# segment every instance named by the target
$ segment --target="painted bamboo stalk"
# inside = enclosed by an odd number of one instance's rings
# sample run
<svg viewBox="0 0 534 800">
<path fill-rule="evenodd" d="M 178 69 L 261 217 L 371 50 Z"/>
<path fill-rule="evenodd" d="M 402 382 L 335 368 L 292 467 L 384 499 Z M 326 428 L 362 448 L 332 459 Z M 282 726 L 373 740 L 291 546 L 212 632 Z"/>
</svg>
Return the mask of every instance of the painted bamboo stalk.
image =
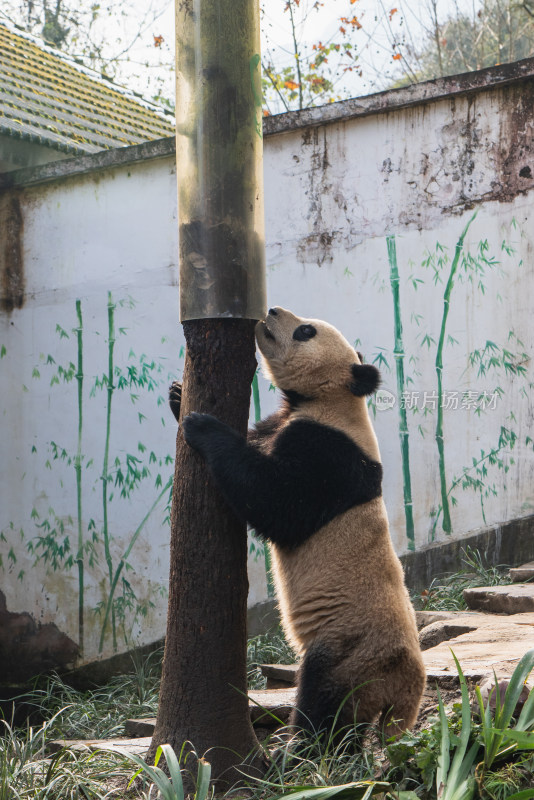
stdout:
<svg viewBox="0 0 534 800">
<path fill-rule="evenodd" d="M 404 363 L 405 353 L 404 349 L 400 299 L 400 284 L 397 259 L 395 236 L 388 236 L 386 240 L 390 270 L 390 281 L 393 299 L 394 317 L 394 353 L 396 373 L 399 421 L 399 432 L 402 462 L 403 487 L 406 533 L 409 550 L 415 550 L 415 541 L 409 453 L 409 436 L 406 409 L 402 401 L 405 389 Z"/>
<path fill-rule="evenodd" d="M 272 577 L 271 557 L 269 543 L 263 543 L 264 553 L 266 575 L 267 593 L 268 597 L 274 597 L 275 593 L 274 585 Z M 256 370 L 252 383 L 252 390 L 254 409 L 255 423 L 259 422 L 261 419 L 261 411 L 259 387 L 258 374 Z"/>
<path fill-rule="evenodd" d="M 442 527 L 446 534 L 451 534 L 452 528 L 446 479 L 445 456 L 443 426 L 443 353 L 445 341 L 447 320 L 450 307 L 451 296 L 465 238 L 470 227 L 476 216 L 476 211 L 469 220 L 457 241 L 449 275 L 444 293 L 444 302 L 440 333 L 437 348 L 435 364 L 437 379 L 437 419 L 435 436 L 438 450 L 442 515 Z"/>
<path fill-rule="evenodd" d="M 79 583 L 78 596 L 78 642 L 80 654 L 83 657 L 84 649 L 84 551 L 82 509 L 82 448 L 83 414 L 83 324 L 81 302 L 78 298 L 76 302 L 76 310 L 78 325 L 76 329 L 77 343 L 77 370 L 76 374 L 78 407 L 78 428 L 77 451 L 74 464 L 76 477 L 77 506 L 78 538 L 76 559 L 78 567 L 78 579 Z"/>
<path fill-rule="evenodd" d="M 110 586 L 110 591 L 113 580 L 113 566 L 110 547 L 110 539 L 108 521 L 108 486 L 109 474 L 108 470 L 111 423 L 112 398 L 114 389 L 113 380 L 114 364 L 113 357 L 115 340 L 114 319 L 115 306 L 113 302 L 111 292 L 108 292 L 108 358 L 107 391 L 106 432 L 102 476 L 103 530 L 103 534 L 105 557 L 107 563 Z M 117 647 L 115 613 L 111 605 L 111 614 L 113 645 L 115 651 Z"/>
<path fill-rule="evenodd" d="M 106 630 L 110 615 L 112 612 L 115 592 L 120 576 L 130 554 L 139 536 L 147 521 L 164 495 L 171 489 L 173 482 L 173 478 L 171 477 L 161 491 L 137 528 L 132 537 L 118 565 L 112 578 L 103 622 L 101 632 L 99 646 L 99 653 L 103 651 Z"/>
<path fill-rule="evenodd" d="M 261 419 L 261 413 L 260 396 L 259 389 L 258 374 L 256 370 L 252 383 L 252 389 L 255 423 L 259 422 Z"/>
</svg>

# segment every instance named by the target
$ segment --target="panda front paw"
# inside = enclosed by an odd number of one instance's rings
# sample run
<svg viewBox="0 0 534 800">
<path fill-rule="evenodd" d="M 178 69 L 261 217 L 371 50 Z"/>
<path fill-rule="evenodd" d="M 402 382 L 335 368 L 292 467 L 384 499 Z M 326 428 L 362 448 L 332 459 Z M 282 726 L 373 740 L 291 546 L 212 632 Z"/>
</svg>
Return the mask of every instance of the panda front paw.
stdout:
<svg viewBox="0 0 534 800">
<path fill-rule="evenodd" d="M 179 421 L 180 410 L 181 404 L 182 388 L 182 384 L 177 381 L 173 381 L 169 388 L 169 405 L 172 412 L 177 421 Z"/>
<path fill-rule="evenodd" d="M 209 442 L 213 442 L 214 438 L 218 438 L 218 435 L 225 435 L 228 429 L 226 425 L 211 415 L 193 412 L 182 420 L 182 429 L 186 443 L 199 452 L 204 453 Z"/>
</svg>

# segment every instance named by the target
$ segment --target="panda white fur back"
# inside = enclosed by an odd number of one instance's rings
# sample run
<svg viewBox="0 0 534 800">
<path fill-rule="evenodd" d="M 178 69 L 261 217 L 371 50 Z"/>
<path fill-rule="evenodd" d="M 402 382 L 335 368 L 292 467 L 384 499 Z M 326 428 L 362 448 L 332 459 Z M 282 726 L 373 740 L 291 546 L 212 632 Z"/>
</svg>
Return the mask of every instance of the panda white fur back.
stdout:
<svg viewBox="0 0 534 800">
<path fill-rule="evenodd" d="M 334 327 L 322 321 L 301 319 L 288 310 L 274 307 L 255 330 L 266 373 L 285 395 L 281 408 L 249 432 L 248 441 L 209 415 L 192 414 L 182 421 L 186 441 L 204 457 L 218 486 L 236 512 L 270 543 L 274 577 L 284 631 L 301 658 L 294 725 L 316 732 L 331 724 L 342 705 L 338 723 L 373 722 L 380 713 L 389 736 L 414 724 L 426 679 L 413 611 L 404 582 L 402 568 L 392 546 L 386 510 L 381 493 L 382 470 L 378 445 L 367 408 L 366 397 L 378 388 L 379 374 L 374 366 L 363 364 L 360 356 Z M 179 396 L 171 386 L 171 407 L 178 418 Z"/>
</svg>

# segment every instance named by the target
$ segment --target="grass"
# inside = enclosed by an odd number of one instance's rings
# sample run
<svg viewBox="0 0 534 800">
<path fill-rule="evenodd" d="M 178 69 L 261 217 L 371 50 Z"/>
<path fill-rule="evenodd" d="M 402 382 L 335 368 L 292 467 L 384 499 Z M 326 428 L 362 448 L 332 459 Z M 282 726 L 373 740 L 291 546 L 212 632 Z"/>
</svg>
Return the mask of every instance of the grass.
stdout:
<svg viewBox="0 0 534 800">
<path fill-rule="evenodd" d="M 51 676 L 40 682 L 32 692 L 24 695 L 24 703 L 33 710 L 32 719 L 51 719 L 46 732 L 53 738 L 70 739 L 92 739 L 117 738 L 124 735 L 124 721 L 128 718 L 155 716 L 157 712 L 162 654 L 161 650 L 149 655 L 146 660 L 132 659 L 132 673 L 113 677 L 105 686 L 85 691 L 79 691 L 67 685 L 57 676 Z"/>
<path fill-rule="evenodd" d="M 61 800 L 98 800 L 106 796 L 113 797 L 109 793 L 110 785 L 119 783 L 125 785 L 131 771 L 129 762 L 115 754 L 104 752 L 93 753 L 88 750 L 76 750 L 64 748 L 54 755 L 48 756 L 47 745 L 51 738 L 51 731 L 61 712 L 37 727 L 28 726 L 23 729 L 16 730 L 5 721 L 1 721 L 2 727 L 0 753 L 0 800 Z"/>
<path fill-rule="evenodd" d="M 375 731 L 355 745 L 355 728 L 347 729 L 344 736 L 296 744 L 290 732 L 279 731 L 264 743 L 271 757 L 264 779 L 249 789 L 249 800 L 275 800 L 287 795 L 293 800 L 363 799 L 379 792 L 385 800 L 435 800 L 444 796 L 436 787 L 437 776 L 446 776 L 456 762 L 459 777 L 467 776 L 467 786 L 474 800 L 527 800 L 534 795 L 534 733 L 531 751 L 524 748 L 532 742 L 519 723 L 506 719 L 506 738 L 493 731 L 499 722 L 499 714 L 467 704 L 465 689 L 462 702 L 447 710 L 441 707 L 423 730 L 406 734 L 394 743 L 384 743 Z M 50 757 L 46 746 L 53 739 L 117 738 L 123 735 L 125 718 L 156 716 L 162 656 L 160 651 L 143 660 L 133 660 L 131 673 L 113 678 L 106 686 L 83 692 L 69 687 L 56 676 L 44 680 L 23 698 L 37 724 L 17 728 L 0 720 L 0 800 L 64 800 L 94 800 L 118 798 L 125 800 L 155 800 L 158 796 L 184 800 L 175 762 L 169 770 L 169 752 L 161 751 L 167 763 L 166 771 L 144 771 L 139 760 L 116 753 L 67 748 Z M 478 551 L 465 550 L 462 571 L 432 585 L 426 594 L 426 608 L 463 609 L 463 588 L 507 582 L 502 568 L 485 568 Z M 250 640 L 247 647 L 249 688 L 262 688 L 265 683 L 259 667 L 261 663 L 294 663 L 295 657 L 280 630 Z M 206 779 L 207 769 L 201 769 L 197 800 L 213 797 L 213 785 Z M 464 768 L 465 758 L 479 742 L 475 763 Z M 534 697 L 528 714 L 534 713 Z"/>
<path fill-rule="evenodd" d="M 260 670 L 260 664 L 293 664 L 296 660 L 295 654 L 285 638 L 282 629 L 279 627 L 273 632 L 257 636 L 248 640 L 247 647 L 247 673 L 249 689 L 265 689 L 266 681 Z"/>
<path fill-rule="evenodd" d="M 462 551 L 462 562 L 463 568 L 459 571 L 438 579 L 434 579 L 429 588 L 422 593 L 420 597 L 414 599 L 414 604 L 424 610 L 441 611 L 459 611 L 468 609 L 462 593 L 466 589 L 484 586 L 506 585 L 511 583 L 508 573 L 509 567 L 502 565 L 486 567 L 479 551 L 466 546 Z"/>
</svg>

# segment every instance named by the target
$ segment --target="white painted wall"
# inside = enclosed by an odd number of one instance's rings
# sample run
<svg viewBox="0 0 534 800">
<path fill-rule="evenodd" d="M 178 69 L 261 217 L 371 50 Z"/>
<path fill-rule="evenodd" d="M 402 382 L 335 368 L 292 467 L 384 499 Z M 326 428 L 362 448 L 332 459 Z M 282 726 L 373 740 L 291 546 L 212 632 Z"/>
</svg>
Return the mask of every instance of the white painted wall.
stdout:
<svg viewBox="0 0 534 800">
<path fill-rule="evenodd" d="M 533 513 L 534 493 L 532 446 L 525 439 L 532 433 L 531 362 L 534 337 L 530 320 L 533 278 L 530 184 L 506 183 L 503 153 L 510 156 L 513 127 L 503 125 L 503 115 L 513 112 L 503 89 L 478 94 L 266 137 L 265 144 L 265 194 L 269 304 L 287 306 L 299 314 L 330 320 L 373 362 L 385 361 L 382 386 L 396 401 L 392 408 L 376 411 L 376 424 L 384 465 L 384 492 L 397 552 L 411 547 L 406 531 L 394 347 L 394 314 L 386 236 L 396 236 L 406 389 L 415 394 L 417 413 L 407 409 L 415 548 L 447 537 L 442 524 L 439 463 L 435 434 L 437 410 L 422 409 L 424 394 L 437 390 L 435 359 L 443 316 L 445 287 L 457 241 L 476 210 L 461 252 L 475 256 L 485 241 L 484 257 L 498 261 L 476 273 L 460 267 L 451 293 L 443 360 L 443 389 L 456 394 L 460 408 L 444 410 L 445 480 L 451 506 L 452 536 L 459 537 L 476 528 Z M 70 545 L 75 550 L 77 537 L 75 470 L 72 463 L 52 457 L 51 441 L 76 454 L 78 417 L 76 380 L 49 385 L 59 364 L 76 363 L 76 299 L 82 304 L 84 354 L 83 449 L 83 540 L 90 541 L 95 520 L 94 564 L 86 551 L 86 658 L 97 658 L 102 617 L 93 611 L 109 597 L 109 569 L 104 548 L 101 475 L 106 437 L 106 391 L 90 396 L 91 384 L 107 370 L 107 292 L 115 302 L 115 362 L 124 373 L 145 354 L 158 385 L 155 391 L 139 390 L 135 404 L 128 390 L 115 390 L 112 401 L 110 463 L 131 453 L 146 461 L 151 450 L 158 460 L 174 453 L 175 424 L 165 405 L 168 382 L 181 375 L 183 339 L 178 319 L 176 195 L 173 158 L 159 158 L 15 190 L 23 210 L 24 307 L 0 314 L 2 400 L 0 409 L 5 457 L 0 466 L 1 585 L 10 611 L 29 611 L 40 623 L 51 621 L 77 641 L 78 574 L 76 566 L 34 560 L 43 520 L 60 518 Z M 137 597 L 124 616 L 128 642 L 147 643 L 164 635 L 169 532 L 163 500 L 145 523 L 128 559 L 133 569 L 122 572 Z M 158 491 L 155 476 L 170 477 L 172 465 L 149 464 L 150 474 L 127 500 L 115 495 L 108 508 L 112 575 Z M 250 553 L 251 604 L 267 595 L 263 555 Z M 494 407 L 480 414 L 462 407 L 462 392 L 493 393 L 500 386 Z M 469 358 L 489 341 L 500 363 L 480 376 Z M 421 265 L 430 251 L 449 258 L 439 275 Z M 276 407 L 276 396 L 260 378 L 262 415 Z M 514 449 L 498 445 L 503 426 L 516 437 Z M 461 484 L 477 476 L 477 469 L 487 468 L 475 490 Z M 110 655 L 115 647 L 108 631 L 101 655 Z M 119 625 L 116 647 L 126 648 Z"/>
</svg>

